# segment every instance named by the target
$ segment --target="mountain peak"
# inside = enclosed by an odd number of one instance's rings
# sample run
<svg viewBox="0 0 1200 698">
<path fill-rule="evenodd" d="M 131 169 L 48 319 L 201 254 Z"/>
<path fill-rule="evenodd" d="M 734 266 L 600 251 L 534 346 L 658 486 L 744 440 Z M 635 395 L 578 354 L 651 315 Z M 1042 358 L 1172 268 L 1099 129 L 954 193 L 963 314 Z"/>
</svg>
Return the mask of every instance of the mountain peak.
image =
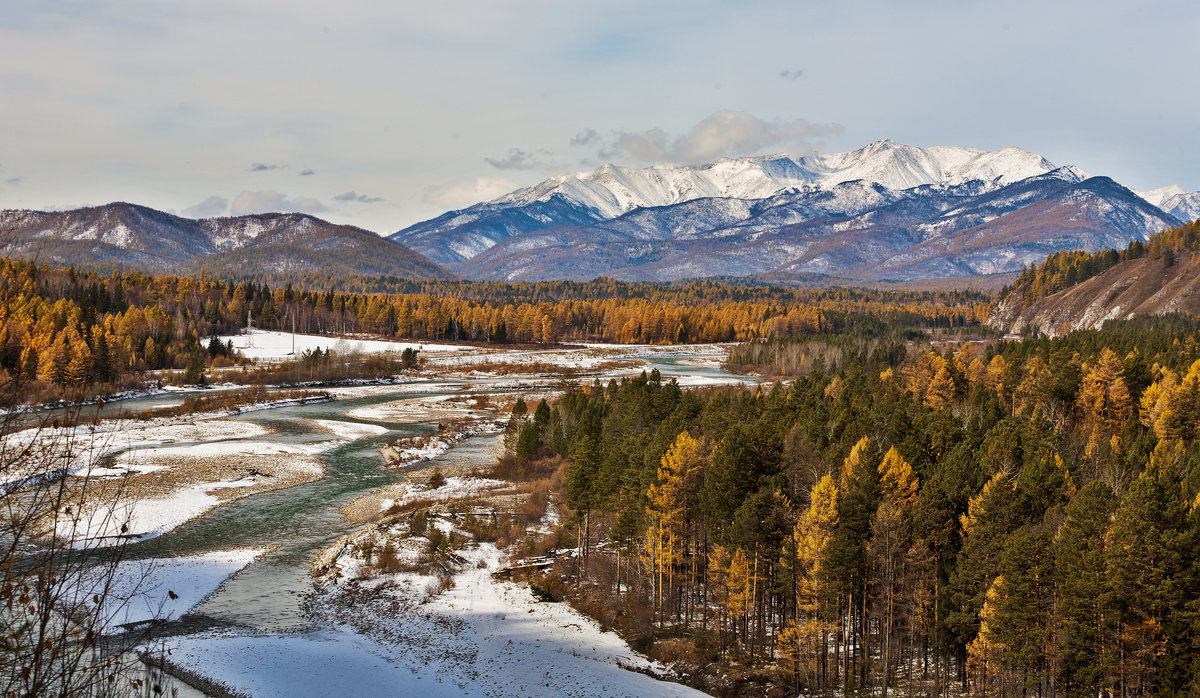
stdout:
<svg viewBox="0 0 1200 698">
<path fill-rule="evenodd" d="M 555 193 L 608 219 L 639 208 L 665 206 L 703 198 L 763 199 L 793 186 L 827 188 L 849 181 L 862 180 L 898 190 L 933 184 L 954 185 L 977 179 L 991 186 L 1000 186 L 1055 170 L 1055 165 L 1038 155 L 1013 147 L 992 151 L 950 146 L 920 147 L 905 145 L 886 137 L 854 151 L 796 157 L 785 154 L 721 159 L 700 165 L 659 164 L 641 168 L 606 163 L 592 170 L 559 175 L 531 187 L 520 189 L 487 203 L 491 206 L 549 201 Z"/>
</svg>

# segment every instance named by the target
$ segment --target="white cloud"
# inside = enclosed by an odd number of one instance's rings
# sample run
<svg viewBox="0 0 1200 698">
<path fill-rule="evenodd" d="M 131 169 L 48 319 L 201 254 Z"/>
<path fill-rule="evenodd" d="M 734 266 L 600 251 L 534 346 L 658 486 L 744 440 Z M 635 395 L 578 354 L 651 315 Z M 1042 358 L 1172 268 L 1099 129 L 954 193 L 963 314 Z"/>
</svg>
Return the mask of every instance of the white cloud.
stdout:
<svg viewBox="0 0 1200 698">
<path fill-rule="evenodd" d="M 532 153 L 513 148 L 504 158 L 483 158 L 487 163 L 500 170 L 519 170 L 546 169 L 554 166 L 545 159 L 552 154 L 542 148 Z"/>
<path fill-rule="evenodd" d="M 592 128 L 588 128 L 574 135 L 570 141 L 570 146 L 577 147 L 591 145 L 599 140 L 600 136 L 596 130 Z"/>
<path fill-rule="evenodd" d="M 616 132 L 612 140 L 599 154 L 602 159 L 626 159 L 644 162 L 664 162 L 702 163 L 725 157 L 733 157 L 756 154 L 768 149 L 784 149 L 794 152 L 809 152 L 813 150 L 813 140 L 840 133 L 844 128 L 836 124 L 813 124 L 804 119 L 781 122 L 769 122 L 746 112 L 723 110 L 714 113 L 693 126 L 687 133 L 673 138 L 662 129 L 655 128 L 640 132 Z"/>
<path fill-rule="evenodd" d="M 254 162 L 249 169 L 252 172 L 258 172 L 278 170 L 283 168 L 284 166 L 276 164 L 269 164 L 258 162 Z"/>
<path fill-rule="evenodd" d="M 370 196 L 363 194 L 359 194 L 353 190 L 334 196 L 335 201 L 348 202 L 375 203 L 384 201 L 384 198 Z"/>
<path fill-rule="evenodd" d="M 469 180 L 459 180 L 426 188 L 422 193 L 422 202 L 449 209 L 459 208 L 483 201 L 494 199 L 517 188 L 519 184 L 505 178 L 484 176 Z"/>
<path fill-rule="evenodd" d="M 192 206 L 185 208 L 181 211 L 181 215 L 190 218 L 209 218 L 223 215 L 227 212 L 229 205 L 228 200 L 214 195 L 206 198 L 202 201 Z"/>
<path fill-rule="evenodd" d="M 276 191 L 242 191 L 232 202 L 230 208 L 232 215 L 244 215 L 273 212 L 294 212 L 317 213 L 329 210 L 315 198 L 303 197 L 290 198 L 283 193 Z"/>
</svg>

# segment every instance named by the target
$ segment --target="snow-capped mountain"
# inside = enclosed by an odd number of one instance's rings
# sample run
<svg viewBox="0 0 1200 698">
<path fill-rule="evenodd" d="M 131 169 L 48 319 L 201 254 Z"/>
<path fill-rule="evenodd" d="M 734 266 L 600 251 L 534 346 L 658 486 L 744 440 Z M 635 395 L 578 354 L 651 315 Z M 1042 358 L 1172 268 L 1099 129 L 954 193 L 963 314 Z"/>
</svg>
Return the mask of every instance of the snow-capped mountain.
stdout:
<svg viewBox="0 0 1200 698">
<path fill-rule="evenodd" d="M 409 227 L 391 236 L 443 264 L 468 260 L 505 238 L 556 225 L 579 225 L 612 219 L 636 209 L 667 206 L 704 198 L 757 200 L 790 188 L 826 191 L 842 183 L 860 180 L 899 190 L 926 185 L 952 185 L 978 180 L 990 186 L 1000 186 L 1056 169 L 1054 165 L 1041 156 L 1015 148 L 992 151 L 946 146 L 919 148 L 882 140 L 851 152 L 792 157 L 784 155 L 724 159 L 699 166 L 663 165 L 641 168 L 606 165 L 591 171 L 554 176 L 537 185 Z"/>
<path fill-rule="evenodd" d="M 3 254 L 88 267 L 131 267 L 153 272 L 189 272 L 204 268 L 214 273 L 237 276 L 315 272 L 337 276 L 352 274 L 382 274 L 418 278 L 443 278 L 450 275 L 425 258 L 402 245 L 361 229 L 332 223 L 302 213 L 276 213 L 196 220 L 184 218 L 143 206 L 119 202 L 102 206 L 55 212 L 20 210 L 0 211 L 0 231 L 4 231 Z"/>
<path fill-rule="evenodd" d="M 1137 192 L 1142 198 L 1171 215 L 1183 221 L 1189 221 L 1200 218 L 1200 192 L 1187 192 L 1177 185 L 1169 186 L 1142 192 Z"/>
<path fill-rule="evenodd" d="M 968 148 L 942 146 L 923 149 L 882 140 L 852 152 L 814 155 L 796 158 L 784 155 L 720 160 L 714 163 L 697 166 L 658 165 L 641 169 L 606 165 L 595 170 L 553 177 L 535 186 L 518 190 L 493 201 L 497 204 L 524 204 L 549 200 L 555 193 L 595 211 L 609 219 L 637 208 L 664 206 L 707 197 L 762 199 L 785 188 L 809 186 L 825 189 L 847 181 L 862 180 L 897 190 L 932 184 L 959 184 L 973 180 L 1006 184 L 1054 170 L 1055 166 L 1040 156 L 1013 147 L 991 152 Z"/>
<path fill-rule="evenodd" d="M 1073 247 L 1119 246 L 1195 217 L 1200 208 L 1200 193 L 1190 194 L 1176 187 L 1139 193 L 1073 166 L 1058 167 L 1041 156 L 1014 147 L 993 151 L 944 146 L 919 148 L 884 140 L 847 153 L 726 159 L 700 166 L 661 165 L 639 169 L 609 165 L 591 171 L 561 175 L 490 201 L 415 225 L 390 236 L 467 277 L 521 280 L 609 276 L 658 280 L 717 275 L 831 275 L 858 278 L 918 278 L 1012 272 L 1054 250 Z"/>
</svg>

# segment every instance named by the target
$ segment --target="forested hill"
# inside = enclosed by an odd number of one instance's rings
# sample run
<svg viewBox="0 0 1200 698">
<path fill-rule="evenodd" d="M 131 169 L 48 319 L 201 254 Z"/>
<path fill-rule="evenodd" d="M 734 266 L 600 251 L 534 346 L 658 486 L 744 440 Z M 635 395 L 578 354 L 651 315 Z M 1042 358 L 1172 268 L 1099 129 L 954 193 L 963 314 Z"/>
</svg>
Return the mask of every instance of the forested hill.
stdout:
<svg viewBox="0 0 1200 698">
<path fill-rule="evenodd" d="M 96 270 L 133 269 L 149 272 L 197 273 L 202 269 L 220 278 L 287 284 L 296 276 L 310 276 L 327 280 L 355 274 L 386 275 L 415 279 L 449 278 L 453 276 L 409 248 L 363 229 L 333 223 L 302 213 L 272 213 L 198 220 L 181 217 L 142 206 L 120 202 L 101 206 L 54 212 L 11 210 L 0 212 L 0 247 L 5 255 Z"/>
<path fill-rule="evenodd" d="M 621 382 L 593 383 L 512 419 L 514 468 L 537 474 L 566 458 L 562 491 L 577 528 L 568 545 L 583 541 L 583 562 L 571 559 L 541 581 L 552 594 L 569 598 L 714 695 L 765 696 L 821 695 L 998 696 L 1196 695 L 1200 688 L 1200 556 L 1200 430 L 1200 318 L 1175 314 L 1121 321 L 1059 338 L 924 346 L 850 341 L 789 384 L 685 391 L 653 372 Z M 829 339 L 815 336 L 806 342 L 809 355 L 828 354 Z M 853 331 L 846 340 L 872 338 Z"/>
<path fill-rule="evenodd" d="M 1083 328 L 1098 328 L 1107 320 L 1128 318 L 1138 315 L 1177 312 L 1200 313 L 1200 220 L 1189 224 L 1160 232 L 1144 243 L 1135 240 L 1124 250 L 1105 249 L 1092 253 L 1079 250 L 1053 253 L 1040 264 L 1024 269 L 1011 287 L 1004 289 L 987 325 L 1004 332 L 1023 332 L 1027 327 L 1052 336 Z"/>
</svg>

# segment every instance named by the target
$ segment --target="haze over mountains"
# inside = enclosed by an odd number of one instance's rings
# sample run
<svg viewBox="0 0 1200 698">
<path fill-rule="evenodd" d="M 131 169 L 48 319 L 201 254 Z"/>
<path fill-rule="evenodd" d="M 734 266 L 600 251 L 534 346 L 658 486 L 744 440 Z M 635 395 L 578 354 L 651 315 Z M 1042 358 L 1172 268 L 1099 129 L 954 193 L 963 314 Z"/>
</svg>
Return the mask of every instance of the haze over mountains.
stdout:
<svg viewBox="0 0 1200 698">
<path fill-rule="evenodd" d="M 733 158 L 696 166 L 664 165 L 642 168 L 606 165 L 595 170 L 555 176 L 539 184 L 414 225 L 384 238 L 351 226 L 336 225 L 305 214 L 275 214 L 195 220 L 125 203 L 61 212 L 6 211 L 0 214 L 6 253 L 71 264 L 133 266 L 156 271 L 208 270 L 226 276 L 312 272 L 334 276 L 358 274 L 433 278 L 455 274 L 471 279 L 523 280 L 612 278 L 661 281 L 708 276 L 753 276 L 781 281 L 803 281 L 819 277 L 852 280 L 911 280 L 1014 272 L 1058 249 L 1117 247 L 1200 216 L 1200 194 L 1171 186 L 1137 193 L 1106 177 L 1094 177 L 1074 166 L 1057 166 L 1037 154 L 1013 148 L 991 151 L 945 146 L 918 148 L 884 140 L 847 153 Z"/>
</svg>

